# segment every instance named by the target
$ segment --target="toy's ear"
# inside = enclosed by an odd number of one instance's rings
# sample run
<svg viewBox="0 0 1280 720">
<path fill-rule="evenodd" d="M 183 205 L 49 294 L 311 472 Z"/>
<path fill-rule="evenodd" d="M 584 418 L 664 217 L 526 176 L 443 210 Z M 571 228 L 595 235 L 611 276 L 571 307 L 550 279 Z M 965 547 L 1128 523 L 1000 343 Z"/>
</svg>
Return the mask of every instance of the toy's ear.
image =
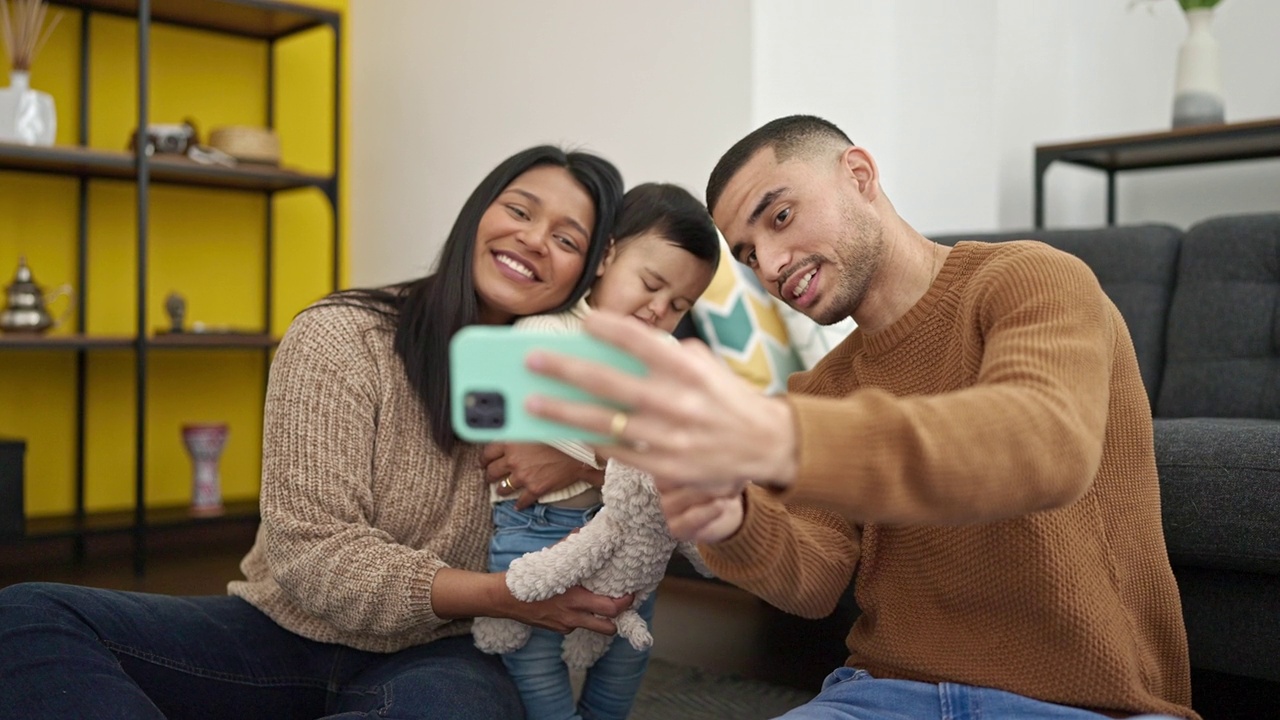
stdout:
<svg viewBox="0 0 1280 720">
<path fill-rule="evenodd" d="M 643 473 L 641 478 L 640 487 L 641 490 L 655 497 L 655 498 L 659 496 L 657 489 L 652 476 L 646 473 Z"/>
</svg>

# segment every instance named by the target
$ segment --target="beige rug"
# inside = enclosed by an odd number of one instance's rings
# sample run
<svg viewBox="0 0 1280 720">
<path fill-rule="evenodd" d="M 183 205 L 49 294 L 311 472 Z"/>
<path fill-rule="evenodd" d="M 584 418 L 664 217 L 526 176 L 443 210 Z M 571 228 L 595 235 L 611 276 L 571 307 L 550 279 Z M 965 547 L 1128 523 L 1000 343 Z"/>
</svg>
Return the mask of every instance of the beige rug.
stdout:
<svg viewBox="0 0 1280 720">
<path fill-rule="evenodd" d="M 678 665 L 655 658 L 651 660 L 642 687 L 630 716 L 632 720 L 762 720 L 774 718 L 811 699 L 813 695 L 793 688 Z"/>
</svg>

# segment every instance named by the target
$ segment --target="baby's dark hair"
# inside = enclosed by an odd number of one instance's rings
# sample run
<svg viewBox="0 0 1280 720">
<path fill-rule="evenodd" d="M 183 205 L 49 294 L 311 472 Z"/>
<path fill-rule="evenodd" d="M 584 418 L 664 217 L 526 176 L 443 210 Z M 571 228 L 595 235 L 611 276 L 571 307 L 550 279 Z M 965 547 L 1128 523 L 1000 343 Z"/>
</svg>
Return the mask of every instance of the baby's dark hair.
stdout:
<svg viewBox="0 0 1280 720">
<path fill-rule="evenodd" d="M 714 223 L 704 205 L 690 193 L 677 185 L 661 183 L 643 183 L 626 192 L 614 232 L 619 249 L 630 240 L 647 232 L 655 232 L 671 243 L 687 251 L 699 259 L 709 262 L 713 267 L 718 263 L 720 255 L 720 243 Z"/>
</svg>

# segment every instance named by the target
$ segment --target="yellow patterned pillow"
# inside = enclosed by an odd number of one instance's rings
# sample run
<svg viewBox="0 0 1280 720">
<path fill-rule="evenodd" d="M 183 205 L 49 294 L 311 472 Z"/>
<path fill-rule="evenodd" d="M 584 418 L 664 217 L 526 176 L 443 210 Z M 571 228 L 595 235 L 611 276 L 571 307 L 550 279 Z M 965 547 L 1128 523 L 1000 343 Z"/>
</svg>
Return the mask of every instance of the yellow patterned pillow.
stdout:
<svg viewBox="0 0 1280 720">
<path fill-rule="evenodd" d="M 732 259 L 722 237 L 720 261 L 710 286 L 694 305 L 690 313 L 699 335 L 729 367 L 757 387 L 769 394 L 785 392 L 787 376 L 804 368 L 792 347 L 785 325 L 770 297 L 750 270 Z"/>
</svg>

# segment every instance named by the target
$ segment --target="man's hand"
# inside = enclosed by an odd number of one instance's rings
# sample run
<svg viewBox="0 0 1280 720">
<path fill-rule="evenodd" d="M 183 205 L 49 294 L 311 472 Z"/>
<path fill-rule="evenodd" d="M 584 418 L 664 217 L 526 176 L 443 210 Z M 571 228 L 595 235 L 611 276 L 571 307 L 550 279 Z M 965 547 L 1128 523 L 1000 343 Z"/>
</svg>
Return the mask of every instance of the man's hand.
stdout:
<svg viewBox="0 0 1280 720">
<path fill-rule="evenodd" d="M 701 342 L 689 341 L 676 345 L 630 318 L 595 311 L 586 318 L 585 327 L 593 335 L 636 356 L 648 367 L 649 375 L 643 379 L 594 362 L 543 351 L 530 353 L 526 362 L 535 371 L 630 409 L 624 419 L 611 407 L 540 396 L 530 397 L 527 408 L 535 415 L 607 436 L 621 427 L 617 444 L 598 447 L 597 452 L 653 474 L 661 491 L 686 485 L 712 497 L 729 498 L 739 494 L 749 479 L 768 484 L 790 485 L 797 471 L 797 436 L 790 407 L 783 399 L 766 397 L 721 364 Z"/>
<path fill-rule="evenodd" d="M 491 443 L 484 448 L 481 461 L 485 471 L 486 480 L 492 484 L 497 484 L 499 494 L 506 496 L 519 493 L 516 506 L 519 510 L 534 505 L 541 496 L 566 487 L 579 480 L 591 480 L 587 475 L 600 472 L 547 445 L 518 443 Z M 509 487 L 502 483 L 509 478 Z"/>
</svg>

